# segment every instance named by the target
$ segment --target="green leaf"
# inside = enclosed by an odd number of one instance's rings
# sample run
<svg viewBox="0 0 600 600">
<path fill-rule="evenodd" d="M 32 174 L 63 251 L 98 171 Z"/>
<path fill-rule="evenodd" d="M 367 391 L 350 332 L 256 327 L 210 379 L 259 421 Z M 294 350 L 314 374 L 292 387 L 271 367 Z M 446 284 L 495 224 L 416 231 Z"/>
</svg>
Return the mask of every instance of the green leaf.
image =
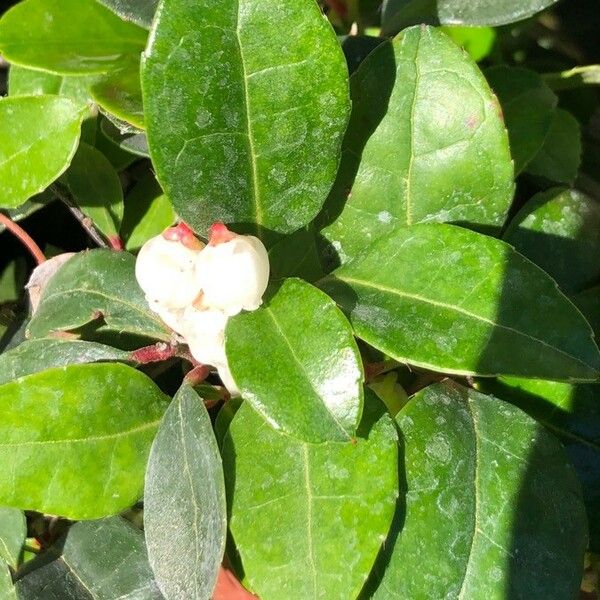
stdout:
<svg viewBox="0 0 600 600">
<path fill-rule="evenodd" d="M 398 492 L 398 458 L 397 435 L 392 421 L 379 401 L 368 394 L 367 417 L 363 430 L 366 439 L 359 439 L 354 443 L 327 442 L 322 444 L 307 444 L 275 431 L 245 402 L 236 414 L 225 439 L 223 451 L 230 515 L 230 527 L 243 562 L 246 579 L 262 600 L 279 599 L 355 598 L 363 585 L 391 523 Z"/>
<path fill-rule="evenodd" d="M 61 551 L 60 544 L 49 550 L 50 558 L 57 557 L 50 563 L 40 566 L 17 581 L 17 589 L 20 598 L 31 600 L 103 600 L 116 599 L 162 600 L 161 595 L 154 580 L 146 554 L 143 534 L 120 516 L 97 521 L 76 523 L 69 529 Z"/>
<path fill-rule="evenodd" d="M 66 170 L 77 148 L 80 132 L 80 127 L 86 109 L 79 107 L 68 99 L 55 96 L 26 96 L 0 99 L 0 206 L 4 208 L 15 208 L 42 191 Z"/>
<path fill-rule="evenodd" d="M 46 94 L 63 96 L 69 98 L 77 104 L 86 104 L 90 98 L 90 85 L 96 80 L 98 76 L 63 76 L 43 71 L 36 70 L 12 64 L 9 71 L 9 95 L 13 96 L 32 95 L 42 95 Z"/>
<path fill-rule="evenodd" d="M 97 0 L 102 4 L 126 21 L 130 21 L 146 28 L 150 28 L 154 14 L 160 0 Z"/>
<path fill-rule="evenodd" d="M 568 112 L 562 109 L 557 109 L 554 116 L 550 129 L 542 147 L 538 153 L 525 168 L 528 173 L 559 183 L 573 184 L 577 176 L 581 160 L 581 132 L 579 122 Z"/>
<path fill-rule="evenodd" d="M 397 225 L 431 221 L 450 221 L 478 225 L 501 226 L 510 205 L 513 192 L 513 173 L 506 132 L 498 112 L 497 103 L 476 64 L 444 34 L 432 27 L 415 27 L 405 31 L 391 42 L 384 43 L 369 55 L 351 79 L 353 113 L 344 143 L 342 164 L 336 183 L 320 221 L 328 225 L 323 233 L 332 245 L 342 263 L 356 255 L 369 241 L 377 238 Z"/>
<path fill-rule="evenodd" d="M 366 248 L 364 253 L 323 280 L 319 286 L 334 298 L 350 319 L 356 333 L 360 338 L 399 361 L 442 372 L 491 376 L 500 374 L 565 380 L 588 381 L 597 378 L 600 370 L 600 353 L 593 340 L 591 329 L 580 313 L 558 289 L 550 277 L 502 241 L 447 224 L 421 224 L 399 228 Z"/>
<path fill-rule="evenodd" d="M 100 129 L 103 135 L 116 147 L 129 153 L 134 154 L 139 157 L 149 157 L 147 138 L 143 131 L 121 132 L 109 119 L 103 119 L 100 124 Z"/>
<path fill-rule="evenodd" d="M 96 362 L 125 361 L 130 360 L 130 353 L 97 343 L 77 340 L 43 339 L 27 340 L 11 350 L 0 355 L 0 385 L 48 369 L 67 366 L 71 364 L 79 364 Z"/>
<path fill-rule="evenodd" d="M 504 234 L 503 239 L 510 244 L 519 252 L 534 262 L 552 276 L 566 293 L 575 293 L 595 282 L 600 276 L 600 203 L 593 199 L 577 191 L 564 188 L 554 188 L 535 195 L 515 216 Z"/>
<path fill-rule="evenodd" d="M 538 424 L 519 409 L 449 381 L 423 390 L 403 409 L 398 418 L 405 445 L 406 504 L 400 512 L 403 523 L 398 523 L 385 545 L 386 570 L 376 574 L 381 583 L 373 599 L 419 598 L 425 589 L 429 598 L 489 599 L 522 598 L 574 598 L 579 587 L 586 543 L 586 523 L 579 483 L 560 444 Z"/>
<path fill-rule="evenodd" d="M 291 235 L 285 236 L 271 247 L 269 251 L 270 275 L 272 279 L 282 279 L 288 277 L 297 277 L 309 281 L 315 281 L 324 275 L 321 265 L 316 242 L 316 236 L 313 228 L 309 226 L 301 229 Z"/>
<path fill-rule="evenodd" d="M 6 12 L 0 21 L 0 53 L 11 63 L 61 74 L 83 75 L 109 72 L 141 54 L 146 42 L 147 32 L 133 24 L 125 22 L 94 0 L 24 0 Z"/>
<path fill-rule="evenodd" d="M 118 233 L 123 216 L 124 208 L 123 192 L 118 174 L 108 160 L 100 151 L 89 145 L 81 143 L 64 178 L 76 204 L 86 216 L 90 218 L 97 229 L 110 238 L 118 237 Z"/>
<path fill-rule="evenodd" d="M 7 566 L 0 564 L 0 600 L 17 600 L 16 592 L 13 584 L 11 575 Z"/>
<path fill-rule="evenodd" d="M 600 385 L 578 385 L 549 381 L 505 377 L 497 380 L 479 381 L 477 387 L 519 407 L 561 439 L 571 463 L 576 471 L 583 488 L 583 498 L 587 509 L 590 534 L 590 551 L 600 552 L 600 405 L 599 401 Z"/>
<path fill-rule="evenodd" d="M 105 330 L 127 333 L 166 341 L 170 340 L 170 334 L 162 322 L 149 308 L 143 293 L 136 283 L 135 276 L 135 258 L 129 253 L 98 249 L 76 255 L 65 264 L 50 281 L 44 293 L 38 310 L 31 320 L 28 327 L 28 337 L 40 338 L 56 331 L 73 330 L 100 319 L 104 321 Z"/>
<path fill-rule="evenodd" d="M 440 29 L 466 51 L 474 61 L 478 62 L 489 56 L 493 49 L 497 35 L 495 30 L 491 27 L 445 26 Z"/>
<path fill-rule="evenodd" d="M 16 569 L 26 536 L 26 522 L 24 514 L 19 510 L 11 508 L 0 508 L 0 559 Z"/>
<path fill-rule="evenodd" d="M 515 163 L 515 171 L 518 175 L 536 155 L 540 152 L 551 129 L 555 115 L 557 100 L 556 96 L 537 73 L 520 67 L 497 66 L 486 70 L 486 77 L 499 99 L 509 135 L 511 152 Z"/>
<path fill-rule="evenodd" d="M 167 411 L 152 447 L 147 470 L 144 497 L 144 526 L 150 561 L 158 584 L 166 598 L 211 599 L 225 547 L 227 528 L 227 516 L 222 462 L 210 418 L 201 398 L 188 384 L 183 385 Z"/>
<path fill-rule="evenodd" d="M 180 216 L 202 234 L 218 219 L 257 233 L 266 229 L 289 234 L 310 222 L 320 210 L 335 177 L 339 159 L 339 148 L 350 108 L 345 60 L 335 35 L 314 0 L 288 0 L 280 11 L 259 0 L 225 0 L 216 4 L 211 0 L 165 0 L 155 22 L 141 68 L 147 131 L 153 161 L 159 180 Z"/>
<path fill-rule="evenodd" d="M 382 12 L 382 29 L 385 34 L 395 33 L 407 26 L 422 22 L 439 23 L 449 25 L 498 26 L 526 19 L 557 2 L 557 0 L 470 0 L 466 2 L 462 0 L 384 0 Z"/>
<path fill-rule="evenodd" d="M 120 70 L 114 71 L 101 79 L 91 87 L 91 94 L 95 102 L 103 109 L 138 128 L 144 129 L 144 112 L 142 104 L 142 96 L 139 70 L 140 66 L 139 61 L 135 61 Z"/>
<path fill-rule="evenodd" d="M 576 305 L 586 318 L 591 326 L 594 332 L 596 340 L 600 340 L 600 285 L 598 285 L 571 297 L 571 301 Z"/>
<path fill-rule="evenodd" d="M 30 375 L 0 386 L 0 505 L 60 515 L 74 520 L 98 518 L 120 512 L 138 500 L 142 493 L 144 472 L 151 443 L 166 406 L 166 397 L 148 377 L 132 368 L 118 364 L 84 364 L 57 368 Z"/>
<path fill-rule="evenodd" d="M 131 189 L 126 198 L 124 215 L 121 230 L 121 235 L 124 239 L 127 250 L 136 251 L 148 240 L 158 235 L 175 222 L 176 216 L 171 203 L 160 187 L 152 173 L 148 173 Z"/>
<path fill-rule="evenodd" d="M 331 299 L 309 284 L 297 279 L 288 279 L 272 292 L 262 308 L 255 311 L 243 313 L 229 320 L 226 330 L 226 352 L 233 377 L 244 398 L 274 427 L 306 441 L 316 442 L 349 440 L 355 433 L 362 414 L 362 390 L 363 374 L 360 356 L 350 325 Z"/>
</svg>

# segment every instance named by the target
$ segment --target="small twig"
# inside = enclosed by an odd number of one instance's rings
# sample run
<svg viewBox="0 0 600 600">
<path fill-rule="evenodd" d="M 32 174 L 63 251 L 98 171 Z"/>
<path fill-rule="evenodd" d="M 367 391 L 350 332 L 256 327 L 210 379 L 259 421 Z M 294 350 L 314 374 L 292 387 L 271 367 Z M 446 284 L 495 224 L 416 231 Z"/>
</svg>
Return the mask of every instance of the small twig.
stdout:
<svg viewBox="0 0 600 600">
<path fill-rule="evenodd" d="M 52 192 L 62 201 L 74 217 L 86 231 L 88 235 L 98 246 L 103 248 L 114 247 L 114 244 L 109 244 L 99 232 L 94 228 L 92 220 L 88 217 L 75 205 L 70 196 L 61 189 L 59 185 L 55 184 L 51 186 Z"/>
<path fill-rule="evenodd" d="M 26 231 L 6 215 L 0 212 L 0 223 L 4 225 L 27 249 L 38 265 L 39 265 L 46 261 L 46 257 L 45 256 L 37 244 L 29 235 Z"/>
<path fill-rule="evenodd" d="M 177 347 L 166 343 L 159 342 L 159 343 L 150 346 L 144 347 L 134 351 L 130 354 L 130 360 L 140 365 L 145 365 L 153 363 L 162 362 L 169 360 L 177 355 Z"/>
</svg>

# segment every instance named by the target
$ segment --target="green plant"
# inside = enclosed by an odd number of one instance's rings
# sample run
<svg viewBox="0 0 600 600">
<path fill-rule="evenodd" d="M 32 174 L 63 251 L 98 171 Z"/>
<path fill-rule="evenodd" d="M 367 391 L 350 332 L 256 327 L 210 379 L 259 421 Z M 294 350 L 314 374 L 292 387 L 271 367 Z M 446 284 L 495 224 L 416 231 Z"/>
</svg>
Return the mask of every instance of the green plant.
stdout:
<svg viewBox="0 0 600 600">
<path fill-rule="evenodd" d="M 583 4 L 589 21 L 550 1 L 360 0 L 238 0 L 21 0 L 0 18 L 0 52 L 9 65 L 8 96 L 0 100 L 0 227 L 5 228 L 0 278 L 0 599 L 162 598 L 170 600 L 248 597 L 267 599 L 574 598 L 579 592 L 587 550 L 586 593 L 600 552 L 600 353 L 594 339 L 600 312 L 600 217 L 598 169 L 598 43 L 579 33 L 598 19 L 592 1 Z M 29 249 L 25 257 L 9 243 L 9 233 Z M 29 301 L 23 295 L 31 260 L 39 263 L 28 284 Z"/>
</svg>

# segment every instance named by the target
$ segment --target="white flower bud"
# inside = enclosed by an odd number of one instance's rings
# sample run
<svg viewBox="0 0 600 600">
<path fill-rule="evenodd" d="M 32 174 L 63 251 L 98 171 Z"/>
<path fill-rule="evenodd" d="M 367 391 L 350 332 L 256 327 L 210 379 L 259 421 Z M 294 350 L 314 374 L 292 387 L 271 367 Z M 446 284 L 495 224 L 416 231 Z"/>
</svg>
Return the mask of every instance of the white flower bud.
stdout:
<svg viewBox="0 0 600 600">
<path fill-rule="evenodd" d="M 227 362 L 223 364 L 215 365 L 223 384 L 229 392 L 231 396 L 239 396 L 240 392 L 236 385 L 228 365 Z"/>
<path fill-rule="evenodd" d="M 193 357 L 202 364 L 215 366 L 227 363 L 224 345 L 224 335 L 227 317 L 223 312 L 214 310 L 198 310 L 189 306 L 185 311 L 181 322 L 182 334 L 186 340 Z"/>
<path fill-rule="evenodd" d="M 220 310 L 230 317 L 244 310 L 256 310 L 262 303 L 262 297 L 268 284 L 269 274 L 269 261 L 266 249 L 257 237 L 232 234 L 222 223 L 212 227 L 210 244 L 198 254 L 196 262 L 196 278 L 202 290 L 200 302 L 202 308 Z"/>
<path fill-rule="evenodd" d="M 151 310 L 156 313 L 167 326 L 178 334 L 183 335 L 182 321 L 184 313 L 184 309 L 171 309 L 152 299 L 147 297 L 147 301 Z"/>
<path fill-rule="evenodd" d="M 164 234 L 155 237 L 145 243 L 140 251 L 136 263 L 136 277 L 140 286 L 145 293 L 150 302 L 155 302 L 167 309 L 182 309 L 193 302 L 200 292 L 200 285 L 194 273 L 194 267 L 199 251 L 202 246 L 200 242 L 196 248 L 185 245 L 182 241 L 167 239 Z"/>
</svg>

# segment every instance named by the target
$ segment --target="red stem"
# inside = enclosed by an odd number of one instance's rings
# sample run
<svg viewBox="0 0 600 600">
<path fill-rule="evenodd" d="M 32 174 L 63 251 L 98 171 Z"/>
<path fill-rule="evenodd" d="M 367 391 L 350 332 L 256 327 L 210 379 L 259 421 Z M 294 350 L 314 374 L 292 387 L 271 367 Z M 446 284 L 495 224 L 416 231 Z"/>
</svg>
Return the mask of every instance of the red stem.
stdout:
<svg viewBox="0 0 600 600">
<path fill-rule="evenodd" d="M 45 256 L 37 244 L 29 235 L 26 231 L 6 215 L 0 212 L 0 223 L 4 225 L 27 249 L 38 265 L 39 265 L 46 261 L 46 257 Z"/>
</svg>

